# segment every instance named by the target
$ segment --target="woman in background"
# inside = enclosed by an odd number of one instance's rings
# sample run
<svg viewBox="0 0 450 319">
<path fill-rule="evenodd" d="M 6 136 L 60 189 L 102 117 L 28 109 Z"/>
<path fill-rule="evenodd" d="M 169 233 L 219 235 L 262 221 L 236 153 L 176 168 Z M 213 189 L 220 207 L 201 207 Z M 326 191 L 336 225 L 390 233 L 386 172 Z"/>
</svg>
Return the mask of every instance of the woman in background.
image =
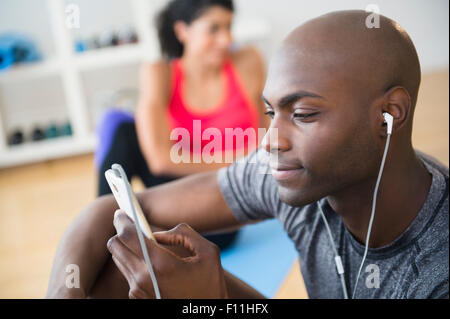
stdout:
<svg viewBox="0 0 450 319">
<path fill-rule="evenodd" d="M 222 134 L 222 152 L 242 153 L 242 148 L 225 149 L 225 128 L 242 129 L 252 128 L 257 132 L 258 127 L 268 127 L 263 115 L 264 107 L 261 101 L 261 95 L 265 79 L 263 60 L 255 49 L 247 48 L 231 51 L 232 42 L 231 27 L 233 15 L 233 4 L 231 0 L 172 0 L 157 17 L 157 29 L 163 59 L 152 64 L 142 65 L 140 72 L 140 95 L 135 117 L 116 111 L 112 111 L 106 114 L 99 129 L 101 145 L 96 154 L 96 163 L 99 168 L 99 196 L 111 192 L 103 174 L 114 162 L 122 165 L 129 179 L 138 175 L 147 187 L 155 186 L 190 174 L 211 170 L 216 170 L 231 163 L 175 163 L 171 160 L 170 151 L 176 141 L 170 139 L 170 132 L 176 128 L 184 128 L 189 132 L 191 154 L 193 142 L 194 120 L 200 121 L 202 134 L 207 128 L 217 128 Z M 231 233 L 205 236 L 214 242 L 222 249 L 228 246 L 236 236 L 235 232 Z M 246 141 L 243 147 L 247 154 L 256 148 L 257 144 Z M 201 150 L 205 145 L 210 141 L 201 141 Z"/>
</svg>

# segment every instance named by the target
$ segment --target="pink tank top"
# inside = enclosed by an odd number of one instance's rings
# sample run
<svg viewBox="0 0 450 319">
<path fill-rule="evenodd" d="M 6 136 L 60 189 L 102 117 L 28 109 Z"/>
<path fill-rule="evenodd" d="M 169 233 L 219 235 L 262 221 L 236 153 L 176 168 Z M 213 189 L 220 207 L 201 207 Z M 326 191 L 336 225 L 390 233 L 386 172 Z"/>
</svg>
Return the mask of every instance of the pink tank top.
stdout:
<svg viewBox="0 0 450 319">
<path fill-rule="evenodd" d="M 258 113 L 256 107 L 249 97 L 241 81 L 230 60 L 225 61 L 222 71 L 225 79 L 221 102 L 213 107 L 204 111 L 195 109 L 186 104 L 183 98 L 184 94 L 184 82 L 182 64 L 180 59 L 174 59 L 171 64 L 172 70 L 172 93 L 167 113 L 170 129 L 171 131 L 176 128 L 184 128 L 189 134 L 189 148 L 192 153 L 196 153 L 204 148 L 208 143 L 221 137 L 221 151 L 243 151 L 251 151 L 256 148 L 257 143 L 258 123 Z M 237 140 L 236 135 L 240 132 L 247 132 L 253 131 L 256 137 L 251 139 L 251 135 L 242 134 L 243 138 L 241 143 Z M 202 143 L 194 147 L 194 137 L 197 141 L 200 139 Z M 183 137 L 179 136 L 173 143 L 180 143 Z M 233 142 L 230 148 L 230 141 Z"/>
</svg>

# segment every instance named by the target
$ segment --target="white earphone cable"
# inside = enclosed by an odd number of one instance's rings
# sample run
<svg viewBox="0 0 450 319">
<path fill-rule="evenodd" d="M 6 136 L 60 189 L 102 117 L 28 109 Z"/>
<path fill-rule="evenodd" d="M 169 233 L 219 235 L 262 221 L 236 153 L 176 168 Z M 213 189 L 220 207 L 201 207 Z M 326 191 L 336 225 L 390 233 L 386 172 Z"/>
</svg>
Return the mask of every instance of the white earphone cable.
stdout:
<svg viewBox="0 0 450 319">
<path fill-rule="evenodd" d="M 382 160 L 377 180 L 373 196 L 372 205 L 372 209 L 366 238 L 365 249 L 362 261 L 359 269 L 354 288 L 352 299 L 354 299 L 356 293 L 358 281 L 365 261 L 367 255 L 369 244 L 370 237 L 373 221 L 375 213 L 377 195 L 380 182 L 384 167 L 386 157 L 389 146 L 391 133 L 388 133 L 384 151 Z"/>
<path fill-rule="evenodd" d="M 142 232 L 141 228 L 138 225 L 139 221 L 135 206 L 131 204 L 133 216 L 135 221 L 135 224 L 142 252 L 143 252 L 144 259 L 152 281 L 156 299 L 161 299 L 159 288 L 150 259 L 146 246 Z M 129 183 L 125 183 L 126 185 L 128 198 L 130 203 L 133 203 L 130 186 Z M 122 167 L 117 166 L 123 178 L 127 181 L 127 177 Z"/>
<path fill-rule="evenodd" d="M 339 256 L 332 237 L 331 231 L 323 211 L 322 207 L 320 203 L 318 203 L 318 204 L 322 218 L 326 227 L 331 244 L 335 255 L 335 261 L 337 268 L 338 273 L 340 277 L 342 288 L 344 294 L 344 298 L 348 300 L 348 295 L 346 285 L 345 286 L 344 270 L 342 266 L 342 264 L 340 256 Z"/>
</svg>

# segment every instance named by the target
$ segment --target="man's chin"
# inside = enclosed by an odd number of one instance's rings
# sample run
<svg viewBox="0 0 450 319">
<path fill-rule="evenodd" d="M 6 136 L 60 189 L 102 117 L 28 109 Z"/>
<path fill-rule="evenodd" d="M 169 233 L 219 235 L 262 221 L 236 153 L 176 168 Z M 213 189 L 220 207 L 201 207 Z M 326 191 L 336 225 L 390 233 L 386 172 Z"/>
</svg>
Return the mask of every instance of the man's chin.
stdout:
<svg viewBox="0 0 450 319">
<path fill-rule="evenodd" d="M 281 201 L 289 205 L 294 207 L 303 206 L 307 205 L 316 201 L 317 199 L 306 192 L 301 190 L 283 187 L 279 185 L 278 187 L 279 197 Z"/>
</svg>

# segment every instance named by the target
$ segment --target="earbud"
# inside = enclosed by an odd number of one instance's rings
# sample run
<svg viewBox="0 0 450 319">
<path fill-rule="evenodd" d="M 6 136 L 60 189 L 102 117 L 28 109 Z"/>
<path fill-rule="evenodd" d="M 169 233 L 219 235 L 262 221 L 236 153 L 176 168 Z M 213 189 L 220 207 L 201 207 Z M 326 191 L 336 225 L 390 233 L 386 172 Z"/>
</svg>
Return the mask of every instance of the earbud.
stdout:
<svg viewBox="0 0 450 319">
<path fill-rule="evenodd" d="M 390 114 L 386 112 L 383 112 L 384 122 L 385 123 L 387 123 L 387 134 L 390 135 L 391 135 L 393 126 L 393 116 Z"/>
</svg>

